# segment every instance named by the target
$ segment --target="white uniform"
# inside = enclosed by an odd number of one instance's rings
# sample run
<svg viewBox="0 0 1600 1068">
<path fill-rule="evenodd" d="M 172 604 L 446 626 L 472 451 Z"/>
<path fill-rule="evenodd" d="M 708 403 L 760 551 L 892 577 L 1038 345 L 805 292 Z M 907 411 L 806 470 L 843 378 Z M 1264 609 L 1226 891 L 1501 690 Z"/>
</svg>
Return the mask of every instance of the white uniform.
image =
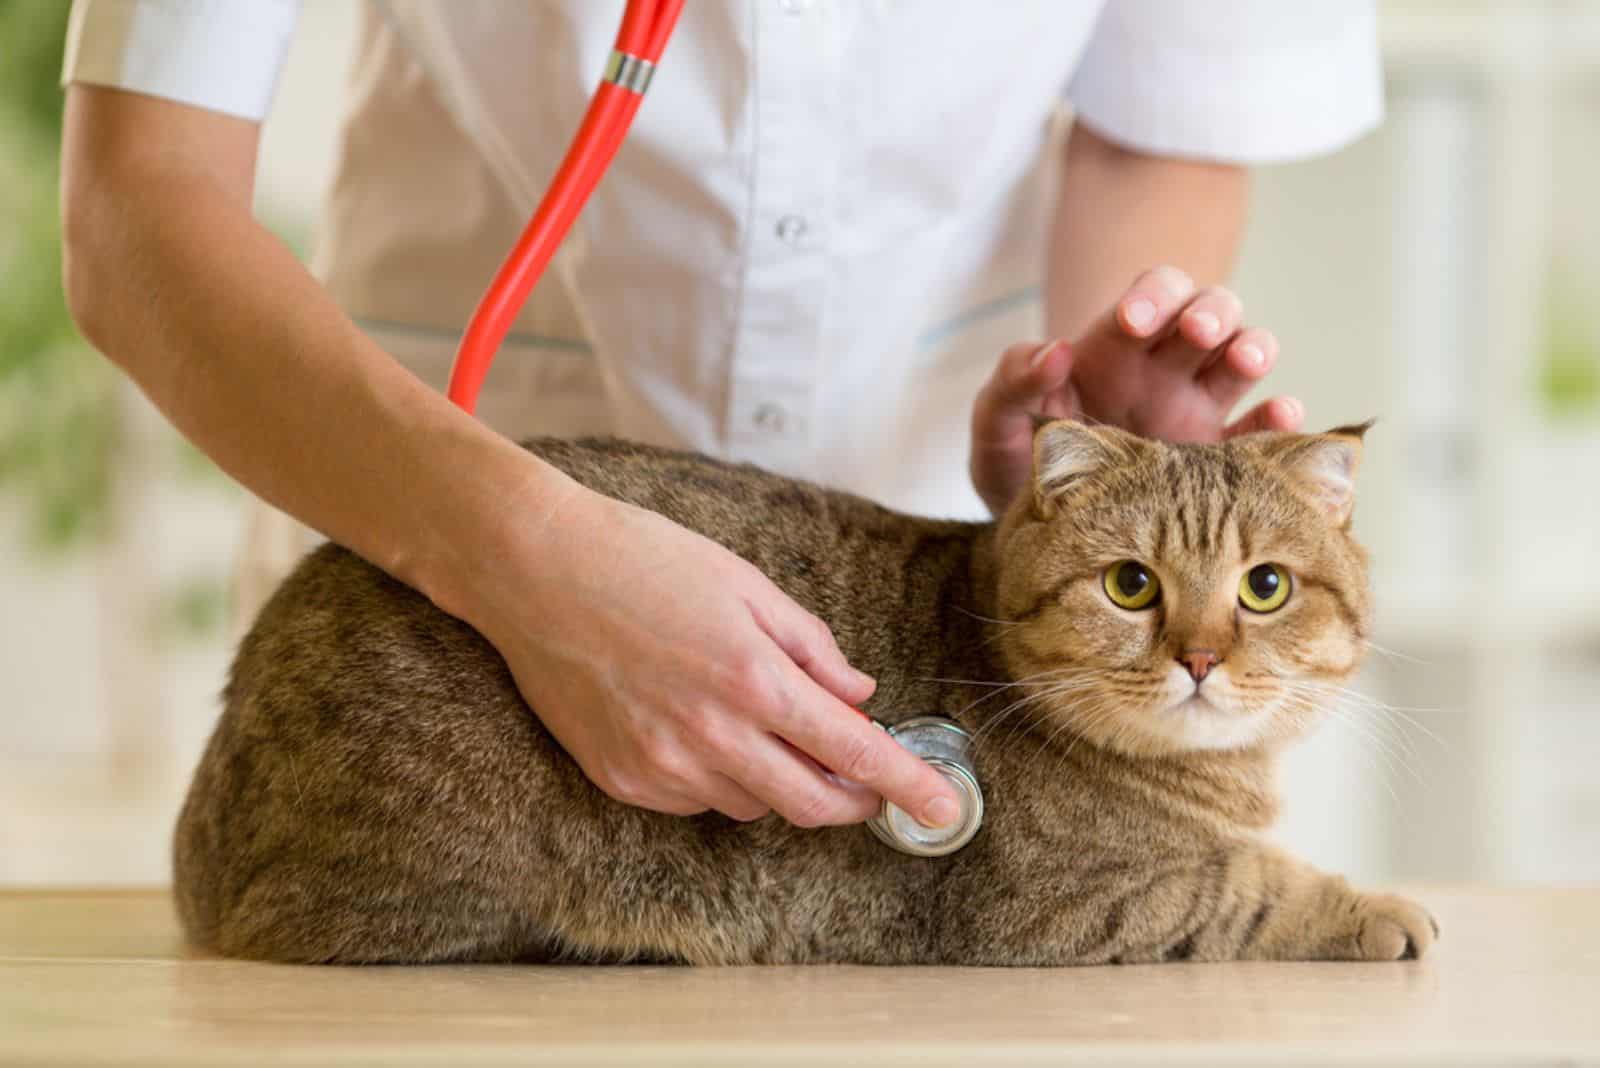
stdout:
<svg viewBox="0 0 1600 1068">
<path fill-rule="evenodd" d="M 1267 162 L 1332 150 L 1377 124 L 1383 111 L 1373 0 L 1294 4 L 1276 0 L 1004 0 L 689 0 L 627 142 L 513 331 L 484 387 L 479 414 L 507 435 L 612 433 L 758 463 L 929 514 L 982 515 L 965 473 L 970 402 L 1005 345 L 1040 335 L 1039 297 L 1063 103 L 1112 140 L 1159 153 L 1234 162 Z M 343 144 L 314 267 L 338 302 L 402 363 L 442 390 L 460 330 L 558 164 L 603 69 L 623 0 L 370 0 L 348 89 Z M 122 87 L 254 119 L 266 114 L 298 13 L 291 0 L 75 0 L 63 80 Z"/>
</svg>

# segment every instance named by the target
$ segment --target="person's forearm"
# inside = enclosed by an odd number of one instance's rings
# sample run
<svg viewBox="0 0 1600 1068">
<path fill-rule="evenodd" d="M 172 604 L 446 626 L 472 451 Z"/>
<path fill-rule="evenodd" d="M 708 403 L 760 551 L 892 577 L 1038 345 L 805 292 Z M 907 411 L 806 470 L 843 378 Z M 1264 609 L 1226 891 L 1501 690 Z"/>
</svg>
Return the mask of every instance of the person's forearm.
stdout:
<svg viewBox="0 0 1600 1068">
<path fill-rule="evenodd" d="M 271 502 L 409 583 L 459 615 L 470 597 L 458 552 L 487 543 L 506 501 L 537 502 L 528 481 L 547 478 L 558 495 L 566 479 L 491 432 L 416 379 L 361 333 L 281 243 L 252 219 L 235 180 L 154 156 L 114 164 L 90 158 L 101 146 L 80 143 L 93 132 L 69 125 L 64 160 L 69 298 L 86 336 L 127 371 L 180 429 L 235 478 Z"/>
<path fill-rule="evenodd" d="M 1248 192 L 1248 172 L 1239 167 L 1148 156 L 1118 147 L 1078 122 L 1069 135 L 1064 172 L 1052 230 L 1046 285 L 1046 320 L 1048 337 L 1071 339 L 1079 337 L 1092 321 L 1113 304 L 1139 272 L 1157 264 L 1173 264 L 1186 270 L 1200 286 L 1223 282 L 1230 271 L 1242 231 Z"/>
</svg>

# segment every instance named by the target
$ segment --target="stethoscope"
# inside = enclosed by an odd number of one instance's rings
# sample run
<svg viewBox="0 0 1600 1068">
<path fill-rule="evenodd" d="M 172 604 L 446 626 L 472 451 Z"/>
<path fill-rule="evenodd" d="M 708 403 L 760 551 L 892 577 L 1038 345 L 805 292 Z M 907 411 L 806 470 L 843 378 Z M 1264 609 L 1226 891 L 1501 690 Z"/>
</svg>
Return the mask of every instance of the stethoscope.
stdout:
<svg viewBox="0 0 1600 1068">
<path fill-rule="evenodd" d="M 867 823 L 881 841 L 897 850 L 916 856 L 935 857 L 951 854 L 966 845 L 978 831 L 983 820 L 984 802 L 973 757 L 973 738 L 953 720 L 937 716 L 922 716 L 908 719 L 884 728 L 902 746 L 918 756 L 945 777 L 957 795 L 960 814 L 956 821 L 944 827 L 934 828 L 924 826 L 897 806 L 885 800 L 879 813 Z"/>
<path fill-rule="evenodd" d="M 460 343 L 446 389 L 450 399 L 468 413 L 475 411 L 479 390 L 500 345 L 533 288 L 622 143 L 681 10 L 684 0 L 628 0 L 615 42 L 594 97 L 554 179 L 517 242 L 485 292 Z"/>
<path fill-rule="evenodd" d="M 533 288 L 617 152 L 638 109 L 685 0 L 629 0 L 615 42 L 592 102 L 546 194 L 483 296 L 460 342 L 448 382 L 447 397 L 469 414 L 474 413 L 480 388 L 500 345 Z M 935 857 L 953 853 L 969 842 L 982 824 L 983 798 L 972 757 L 972 738 L 957 723 L 941 717 L 923 716 L 879 727 L 946 777 L 959 797 L 961 815 L 953 825 L 929 829 L 887 800 L 868 826 L 883 843 L 912 856 Z"/>
</svg>

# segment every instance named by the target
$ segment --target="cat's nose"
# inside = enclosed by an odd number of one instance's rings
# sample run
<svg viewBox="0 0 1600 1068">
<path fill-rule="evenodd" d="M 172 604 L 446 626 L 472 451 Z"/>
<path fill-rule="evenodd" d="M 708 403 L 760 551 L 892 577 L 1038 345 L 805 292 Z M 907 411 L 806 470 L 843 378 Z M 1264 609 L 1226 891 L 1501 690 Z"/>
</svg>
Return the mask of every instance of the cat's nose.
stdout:
<svg viewBox="0 0 1600 1068">
<path fill-rule="evenodd" d="M 1185 651 L 1177 657 L 1178 662 L 1184 665 L 1193 679 L 1198 683 L 1206 677 L 1219 660 L 1215 651 L 1207 649 L 1194 649 Z"/>
</svg>

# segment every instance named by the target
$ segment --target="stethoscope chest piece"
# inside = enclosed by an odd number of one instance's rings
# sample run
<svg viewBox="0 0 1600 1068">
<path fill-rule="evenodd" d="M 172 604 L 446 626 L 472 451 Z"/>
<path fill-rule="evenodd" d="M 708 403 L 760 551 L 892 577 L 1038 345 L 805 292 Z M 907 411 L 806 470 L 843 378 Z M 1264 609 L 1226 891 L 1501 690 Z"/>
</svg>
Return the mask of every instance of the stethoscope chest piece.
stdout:
<svg viewBox="0 0 1600 1068">
<path fill-rule="evenodd" d="M 909 719 L 885 728 L 889 734 L 907 750 L 919 756 L 947 778 L 958 796 L 961 814 L 953 824 L 937 828 L 927 827 L 892 803 L 885 801 L 878 815 L 868 821 L 868 826 L 877 837 L 892 848 L 914 856 L 935 857 L 947 855 L 960 849 L 971 840 L 981 826 L 983 814 L 983 797 L 972 756 L 972 738 L 963 728 L 951 720 L 936 716 L 923 716 Z"/>
</svg>

